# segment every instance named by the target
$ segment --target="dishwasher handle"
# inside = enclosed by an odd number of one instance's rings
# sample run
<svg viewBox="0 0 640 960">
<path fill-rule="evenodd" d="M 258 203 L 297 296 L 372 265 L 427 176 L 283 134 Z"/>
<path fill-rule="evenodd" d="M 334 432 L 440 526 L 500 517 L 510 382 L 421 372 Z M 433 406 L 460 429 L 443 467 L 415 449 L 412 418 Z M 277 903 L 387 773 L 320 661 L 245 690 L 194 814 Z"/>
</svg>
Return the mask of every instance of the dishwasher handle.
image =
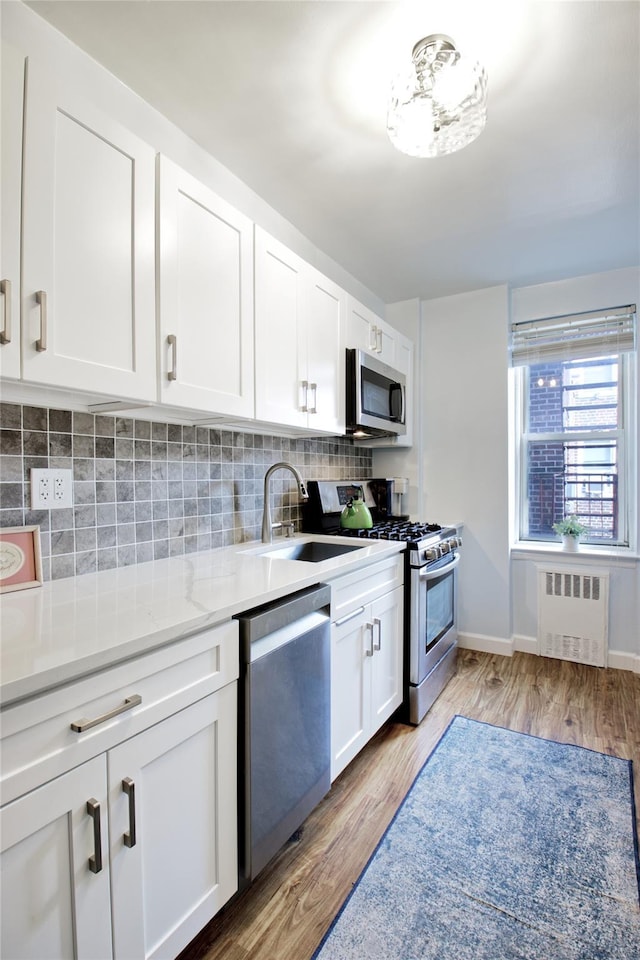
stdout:
<svg viewBox="0 0 640 960">
<path fill-rule="evenodd" d="M 254 663 L 276 650 L 304 636 L 317 628 L 329 623 L 330 619 L 328 614 L 320 611 L 315 611 L 281 628 L 270 634 L 252 642 L 249 647 L 246 658 L 249 663 Z"/>
<path fill-rule="evenodd" d="M 282 598 L 237 615 L 234 619 L 239 621 L 241 638 L 245 643 L 252 644 L 265 637 L 273 634 L 313 612 L 324 611 L 328 616 L 330 607 L 331 595 L 330 587 L 325 584 L 320 584 L 289 594 Z"/>
</svg>

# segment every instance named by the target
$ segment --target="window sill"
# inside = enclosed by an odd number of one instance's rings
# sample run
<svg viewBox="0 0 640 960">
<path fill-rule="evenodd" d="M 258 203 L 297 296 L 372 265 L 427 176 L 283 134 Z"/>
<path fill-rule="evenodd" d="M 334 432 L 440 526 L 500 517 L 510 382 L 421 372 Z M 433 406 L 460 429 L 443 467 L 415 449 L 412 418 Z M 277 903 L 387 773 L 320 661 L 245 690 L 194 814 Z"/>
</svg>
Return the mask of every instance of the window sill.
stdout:
<svg viewBox="0 0 640 960">
<path fill-rule="evenodd" d="M 512 545 L 510 553 L 511 559 L 518 560 L 547 559 L 551 556 L 554 561 L 573 563 L 583 561 L 604 561 L 609 565 L 632 568 L 636 566 L 640 560 L 640 556 L 630 548 L 601 546 L 586 544 L 581 544 L 576 552 L 564 550 L 560 543 L 546 543 L 529 541 L 525 542 L 520 541 Z"/>
</svg>

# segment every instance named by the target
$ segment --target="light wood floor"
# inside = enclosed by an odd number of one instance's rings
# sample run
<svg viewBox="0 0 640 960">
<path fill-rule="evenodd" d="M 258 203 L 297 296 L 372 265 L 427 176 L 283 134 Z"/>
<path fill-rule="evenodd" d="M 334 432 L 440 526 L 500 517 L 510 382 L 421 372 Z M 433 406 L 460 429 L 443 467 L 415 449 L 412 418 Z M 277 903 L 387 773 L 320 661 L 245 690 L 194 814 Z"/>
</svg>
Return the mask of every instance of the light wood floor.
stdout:
<svg viewBox="0 0 640 960">
<path fill-rule="evenodd" d="M 308 960 L 362 870 L 413 781 L 452 717 L 458 714 L 557 741 L 577 744 L 634 761 L 636 811 L 640 797 L 640 676 L 625 671 L 607 670 L 519 653 L 510 658 L 460 650 L 457 673 L 418 728 L 393 723 L 386 725 L 335 782 L 330 792 L 305 823 L 300 840 L 288 843 L 249 890 L 226 907 L 181 955 L 180 960 Z"/>
</svg>

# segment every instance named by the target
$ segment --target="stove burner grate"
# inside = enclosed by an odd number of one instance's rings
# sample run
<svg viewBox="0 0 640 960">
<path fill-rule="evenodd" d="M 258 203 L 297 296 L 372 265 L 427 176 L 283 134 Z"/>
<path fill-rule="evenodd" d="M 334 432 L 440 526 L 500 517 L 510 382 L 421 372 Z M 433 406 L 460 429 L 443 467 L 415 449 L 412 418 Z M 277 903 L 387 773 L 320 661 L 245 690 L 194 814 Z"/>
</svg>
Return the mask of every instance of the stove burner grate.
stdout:
<svg viewBox="0 0 640 960">
<path fill-rule="evenodd" d="M 432 523 L 423 523 L 407 521 L 386 521 L 375 523 L 371 529 L 340 530 L 341 535 L 351 536 L 368 539 L 384 539 L 408 542 L 415 542 L 430 536 L 441 531 L 442 527 L 438 524 Z"/>
</svg>

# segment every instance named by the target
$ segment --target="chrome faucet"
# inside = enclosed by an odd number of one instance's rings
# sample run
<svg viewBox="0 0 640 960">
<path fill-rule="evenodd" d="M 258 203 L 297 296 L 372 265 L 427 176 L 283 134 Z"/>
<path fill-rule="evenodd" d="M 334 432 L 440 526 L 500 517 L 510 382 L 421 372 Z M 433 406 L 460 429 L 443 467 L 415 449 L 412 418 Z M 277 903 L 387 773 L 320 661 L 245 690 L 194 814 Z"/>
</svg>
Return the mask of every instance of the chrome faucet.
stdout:
<svg viewBox="0 0 640 960">
<path fill-rule="evenodd" d="M 308 497 L 304 481 L 295 467 L 289 463 L 281 461 L 274 464 L 267 470 L 264 480 L 264 503 L 262 527 L 262 543 L 272 543 L 272 532 L 274 527 L 280 526 L 280 524 L 272 524 L 270 504 L 270 479 L 274 472 L 280 469 L 287 469 L 292 473 L 296 480 L 299 489 L 301 500 L 306 501 Z"/>
</svg>

